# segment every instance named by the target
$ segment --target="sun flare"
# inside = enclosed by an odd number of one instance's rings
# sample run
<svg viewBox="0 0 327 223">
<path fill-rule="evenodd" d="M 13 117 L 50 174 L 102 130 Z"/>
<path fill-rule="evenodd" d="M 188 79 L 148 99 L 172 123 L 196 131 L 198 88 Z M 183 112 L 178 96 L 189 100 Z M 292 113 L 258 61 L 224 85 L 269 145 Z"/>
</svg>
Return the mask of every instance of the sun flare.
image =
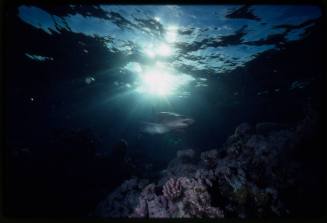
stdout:
<svg viewBox="0 0 327 223">
<path fill-rule="evenodd" d="M 142 75 L 141 76 L 141 80 L 142 82 L 141 89 L 144 93 L 145 92 L 155 95 L 165 96 L 173 93 L 173 92 L 176 87 L 176 85 L 175 76 L 169 73 L 158 66 L 155 66 L 155 67 L 149 70 Z"/>
</svg>

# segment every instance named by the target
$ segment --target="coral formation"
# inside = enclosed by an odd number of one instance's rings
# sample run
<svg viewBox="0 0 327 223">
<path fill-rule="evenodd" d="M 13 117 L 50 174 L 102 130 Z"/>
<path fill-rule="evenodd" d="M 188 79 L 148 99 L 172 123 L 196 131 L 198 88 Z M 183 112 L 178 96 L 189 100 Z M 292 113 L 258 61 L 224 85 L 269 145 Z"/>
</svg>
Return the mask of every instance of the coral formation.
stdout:
<svg viewBox="0 0 327 223">
<path fill-rule="evenodd" d="M 177 158 L 180 159 L 188 161 L 189 159 L 189 161 L 193 159 L 195 155 L 195 154 L 194 150 L 190 149 L 185 149 L 187 150 L 178 150 L 177 153 Z"/>
<path fill-rule="evenodd" d="M 205 151 L 200 154 L 200 159 L 196 160 L 195 154 L 193 150 L 178 151 L 176 158 L 169 163 L 167 169 L 161 172 L 161 177 L 158 181 L 144 186 L 142 192 L 137 193 L 133 192 L 133 196 L 129 195 L 124 198 L 118 206 L 129 207 L 129 211 L 122 209 L 119 214 L 108 208 L 105 216 L 164 218 L 173 218 L 204 217 L 211 218 L 236 217 L 240 218 L 274 216 L 288 216 L 291 211 L 284 195 L 294 187 L 299 178 L 299 164 L 292 157 L 295 147 L 302 141 L 300 136 L 307 135 L 309 130 L 314 128 L 308 117 L 293 128 L 286 128 L 286 126 L 272 123 L 258 123 L 255 129 L 245 122 L 237 127 L 234 133 L 226 142 L 221 150 L 216 149 Z M 106 199 L 112 200 L 117 191 Z M 125 182 L 118 191 L 127 187 Z M 114 203 L 106 203 L 110 206 Z"/>
<path fill-rule="evenodd" d="M 172 178 L 168 180 L 163 187 L 163 194 L 166 198 L 170 200 L 174 200 L 180 196 L 182 191 L 180 180 L 180 178 L 176 179 Z"/>
<path fill-rule="evenodd" d="M 203 184 L 192 178 L 180 177 L 181 178 L 168 180 L 164 186 L 163 193 L 165 195 L 157 195 L 155 192 L 155 184 L 150 184 L 145 187 L 140 196 L 139 202 L 133 213 L 128 217 L 149 217 L 160 218 L 164 217 L 175 218 L 202 217 L 224 217 L 223 212 L 220 208 L 211 206 L 210 196 L 206 188 Z"/>
<path fill-rule="evenodd" d="M 135 207 L 138 202 L 138 198 L 141 193 L 143 188 L 147 185 L 148 181 L 146 180 L 142 180 L 135 178 L 126 181 L 119 187 L 114 191 L 105 199 L 98 205 L 94 214 L 95 216 L 108 217 L 113 218 L 126 217 L 133 212 L 133 207 Z"/>
<path fill-rule="evenodd" d="M 217 161 L 218 151 L 215 149 L 207 151 L 206 152 L 202 152 L 200 156 L 201 158 L 201 160 L 205 165 L 210 166 L 210 167 L 215 165 Z"/>
</svg>

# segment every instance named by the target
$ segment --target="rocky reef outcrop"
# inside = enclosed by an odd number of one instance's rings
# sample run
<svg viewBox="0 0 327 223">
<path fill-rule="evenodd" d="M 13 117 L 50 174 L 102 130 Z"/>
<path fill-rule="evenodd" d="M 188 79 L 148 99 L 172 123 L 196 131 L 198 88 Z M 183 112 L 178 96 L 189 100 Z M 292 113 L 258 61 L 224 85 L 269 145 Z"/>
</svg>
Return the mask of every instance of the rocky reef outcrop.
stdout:
<svg viewBox="0 0 327 223">
<path fill-rule="evenodd" d="M 156 182 L 139 184 L 139 179 L 134 179 L 127 181 L 105 199 L 97 208 L 96 215 L 100 217 L 183 218 L 197 217 L 202 218 L 213 218 L 236 217 L 241 218 L 287 216 L 295 215 L 298 210 L 290 200 L 290 193 L 296 196 L 301 190 L 300 184 L 303 180 L 301 163 L 297 158 L 298 149 L 303 142 L 304 135 L 307 139 L 313 134 L 314 124 L 312 117 L 307 118 L 293 126 L 289 126 L 272 123 L 259 123 L 255 126 L 245 123 L 238 126 L 233 134 L 227 140 L 222 148 L 209 150 L 198 154 L 191 150 L 177 151 L 177 157 L 170 162 L 165 170 L 161 171 L 161 176 Z"/>
<path fill-rule="evenodd" d="M 115 218 L 126 217 L 132 212 L 134 207 L 138 204 L 138 198 L 141 194 L 142 190 L 149 182 L 145 179 L 141 180 L 137 178 L 133 178 L 126 181 L 120 186 L 110 194 L 109 194 L 107 198 L 102 201 L 98 206 L 94 214 L 94 215 L 98 216 Z"/>
</svg>

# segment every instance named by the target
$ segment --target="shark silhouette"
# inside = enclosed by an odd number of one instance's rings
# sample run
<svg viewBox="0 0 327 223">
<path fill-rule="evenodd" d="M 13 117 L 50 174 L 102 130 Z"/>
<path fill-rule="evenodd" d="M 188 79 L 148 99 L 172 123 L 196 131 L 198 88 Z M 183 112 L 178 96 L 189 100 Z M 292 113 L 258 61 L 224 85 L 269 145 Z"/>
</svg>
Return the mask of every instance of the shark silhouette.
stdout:
<svg viewBox="0 0 327 223">
<path fill-rule="evenodd" d="M 182 130 L 188 127 L 194 123 L 194 119 L 185 117 L 185 116 L 170 112 L 158 112 L 156 116 L 156 121 L 154 122 L 143 122 L 143 125 L 141 129 L 142 132 L 150 134 L 164 134 L 169 132 L 178 130 Z"/>
</svg>

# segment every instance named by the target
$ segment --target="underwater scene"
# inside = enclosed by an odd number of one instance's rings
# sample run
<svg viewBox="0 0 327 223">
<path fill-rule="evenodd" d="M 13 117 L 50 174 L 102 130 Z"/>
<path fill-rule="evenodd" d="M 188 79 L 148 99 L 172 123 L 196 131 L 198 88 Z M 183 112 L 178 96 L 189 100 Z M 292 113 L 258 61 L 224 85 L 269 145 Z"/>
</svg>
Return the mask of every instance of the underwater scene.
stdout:
<svg viewBox="0 0 327 223">
<path fill-rule="evenodd" d="M 114 218 L 229 218 L 251 219 L 258 218 L 310 217 L 322 217 L 325 210 L 325 148 L 324 129 L 326 74 L 324 67 L 325 43 L 325 20 L 323 8 L 317 5 L 145 5 L 12 4 L 4 10 L 4 146 L 4 213 L 9 217 L 68 217 L 109 219 Z"/>
</svg>

